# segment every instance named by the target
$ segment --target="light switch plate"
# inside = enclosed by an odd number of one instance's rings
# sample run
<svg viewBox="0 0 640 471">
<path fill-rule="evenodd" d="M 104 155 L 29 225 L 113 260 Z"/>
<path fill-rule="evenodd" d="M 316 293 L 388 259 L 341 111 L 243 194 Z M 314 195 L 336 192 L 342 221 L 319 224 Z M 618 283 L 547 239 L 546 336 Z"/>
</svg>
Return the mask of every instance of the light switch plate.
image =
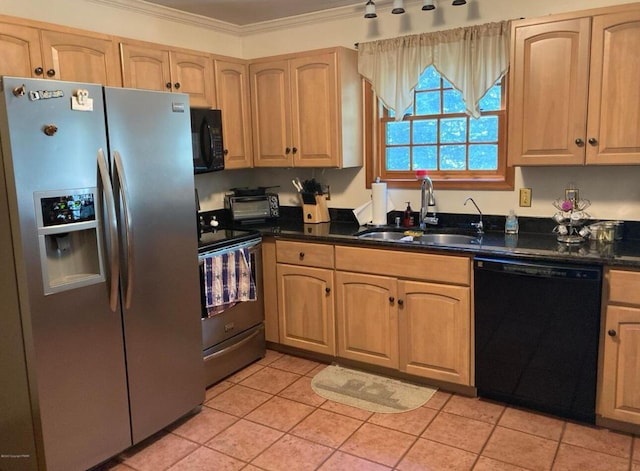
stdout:
<svg viewBox="0 0 640 471">
<path fill-rule="evenodd" d="M 521 188 L 519 191 L 519 206 L 522 207 L 530 207 L 531 205 L 531 198 L 532 192 L 531 188 Z"/>
</svg>

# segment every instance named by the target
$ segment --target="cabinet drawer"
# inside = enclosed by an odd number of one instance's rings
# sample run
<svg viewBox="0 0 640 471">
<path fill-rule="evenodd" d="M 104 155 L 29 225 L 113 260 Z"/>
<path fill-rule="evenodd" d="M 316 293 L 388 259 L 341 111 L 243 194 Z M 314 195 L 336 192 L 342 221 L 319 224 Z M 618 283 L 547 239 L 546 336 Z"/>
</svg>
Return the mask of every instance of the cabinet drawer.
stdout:
<svg viewBox="0 0 640 471">
<path fill-rule="evenodd" d="M 609 302 L 631 304 L 636 305 L 640 305 L 640 277 L 640 272 L 616 270 L 610 270 L 609 275 Z"/>
<path fill-rule="evenodd" d="M 421 253 L 396 251 L 340 246 L 336 246 L 335 250 L 336 264 L 336 269 L 357 272 L 376 273 L 399 277 L 448 283 L 470 286 L 471 262 L 468 257 Z"/>
<path fill-rule="evenodd" d="M 333 245 L 329 245 L 288 241 L 277 240 L 276 244 L 277 262 L 290 264 L 328 268 L 334 268 L 334 256 Z"/>
</svg>

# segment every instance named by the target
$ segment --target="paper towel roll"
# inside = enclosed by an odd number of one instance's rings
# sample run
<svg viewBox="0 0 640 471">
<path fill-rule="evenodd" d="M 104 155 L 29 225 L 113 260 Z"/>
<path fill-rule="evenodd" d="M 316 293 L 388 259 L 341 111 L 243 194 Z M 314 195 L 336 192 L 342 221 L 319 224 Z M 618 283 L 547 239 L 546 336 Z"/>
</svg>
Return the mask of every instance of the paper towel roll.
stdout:
<svg viewBox="0 0 640 471">
<path fill-rule="evenodd" d="M 372 224 L 377 225 L 383 225 L 387 224 L 387 187 L 386 183 L 372 183 Z"/>
</svg>

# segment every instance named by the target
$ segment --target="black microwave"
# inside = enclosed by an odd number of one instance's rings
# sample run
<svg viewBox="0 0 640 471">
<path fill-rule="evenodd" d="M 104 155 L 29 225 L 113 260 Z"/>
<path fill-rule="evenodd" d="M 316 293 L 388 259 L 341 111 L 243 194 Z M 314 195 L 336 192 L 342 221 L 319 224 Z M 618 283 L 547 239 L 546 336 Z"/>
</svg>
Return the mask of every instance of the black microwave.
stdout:
<svg viewBox="0 0 640 471">
<path fill-rule="evenodd" d="M 214 109 L 191 108 L 191 124 L 193 155 L 194 171 L 196 174 L 216 171 L 224 169 L 224 152 L 222 128 L 222 118 L 220 110 Z"/>
</svg>

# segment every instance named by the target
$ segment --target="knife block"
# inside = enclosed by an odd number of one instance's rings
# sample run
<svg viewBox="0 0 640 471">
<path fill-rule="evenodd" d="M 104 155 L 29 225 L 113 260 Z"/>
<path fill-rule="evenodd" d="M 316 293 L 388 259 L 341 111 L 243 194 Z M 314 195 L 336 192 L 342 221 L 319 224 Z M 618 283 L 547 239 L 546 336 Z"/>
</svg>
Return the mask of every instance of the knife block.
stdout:
<svg viewBox="0 0 640 471">
<path fill-rule="evenodd" d="M 312 224 L 319 223 L 330 222 L 330 219 L 326 199 L 324 195 L 315 195 L 315 204 L 307 204 L 303 203 L 303 222 Z"/>
</svg>

